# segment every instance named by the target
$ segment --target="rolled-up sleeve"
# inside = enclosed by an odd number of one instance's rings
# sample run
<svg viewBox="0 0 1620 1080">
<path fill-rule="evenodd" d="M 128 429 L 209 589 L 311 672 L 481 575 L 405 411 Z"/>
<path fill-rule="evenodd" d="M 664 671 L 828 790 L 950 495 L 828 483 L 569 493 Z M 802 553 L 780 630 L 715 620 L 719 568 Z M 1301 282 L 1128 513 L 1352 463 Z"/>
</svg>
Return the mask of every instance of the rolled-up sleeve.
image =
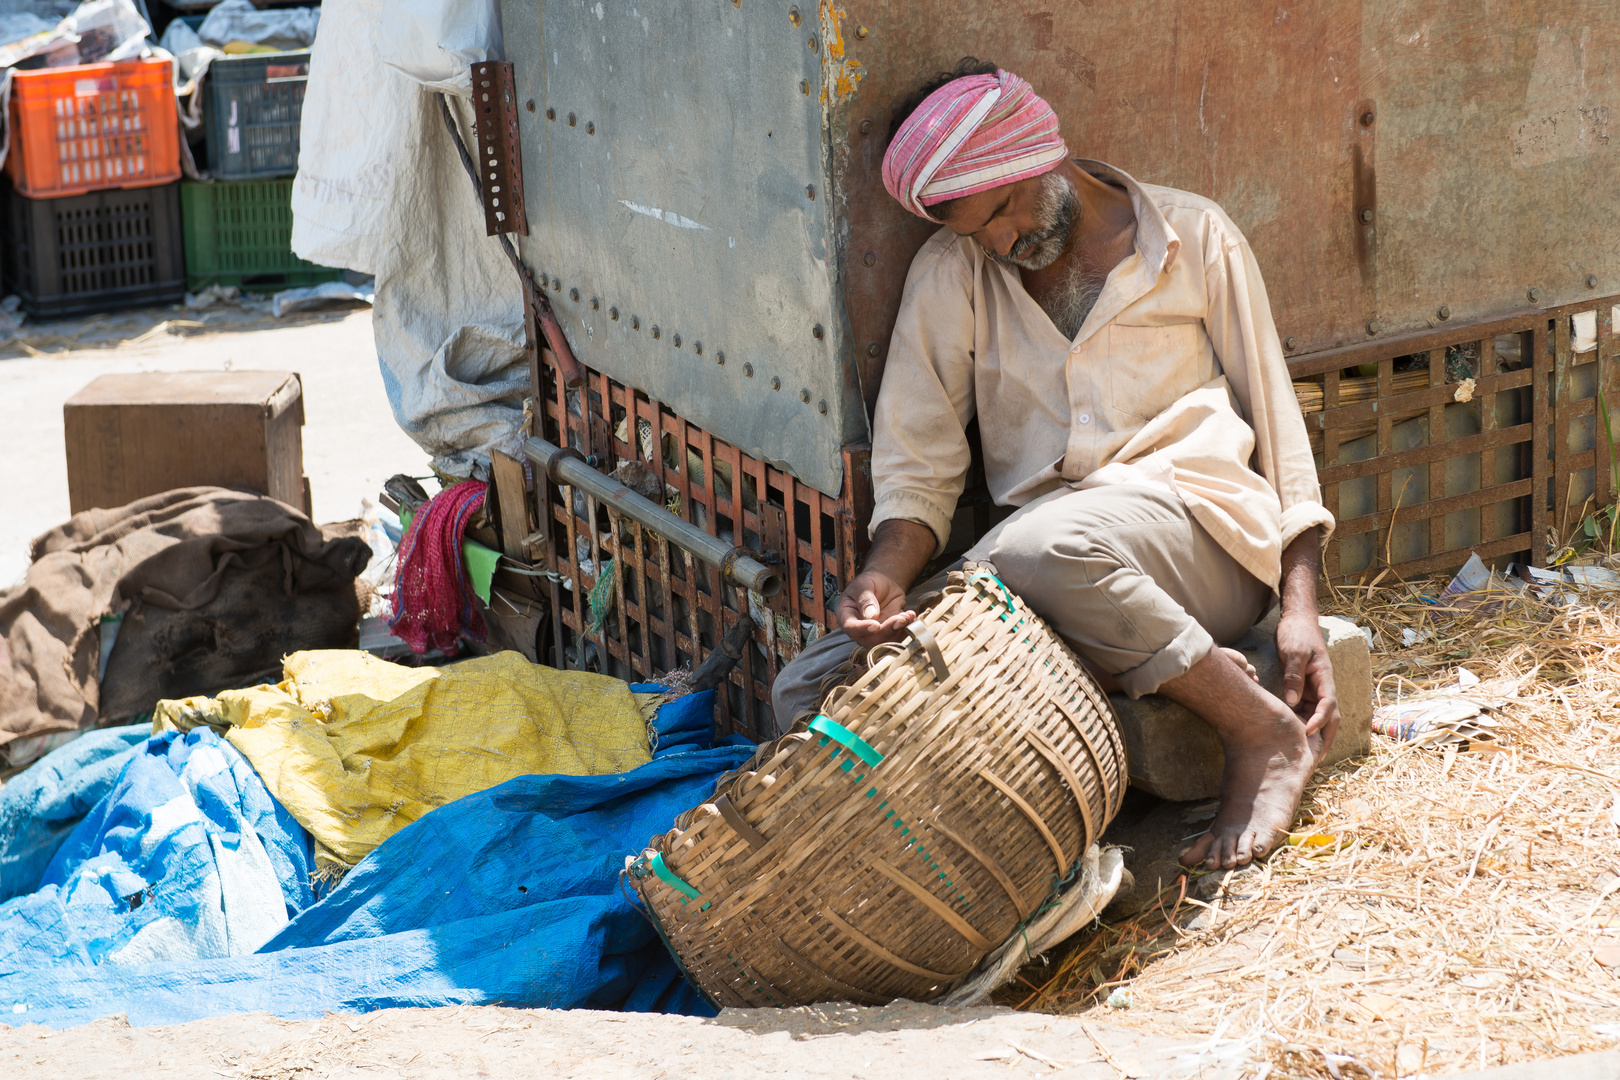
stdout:
<svg viewBox="0 0 1620 1080">
<path fill-rule="evenodd" d="M 1231 221 L 1212 217 L 1205 249 L 1205 274 L 1208 291 L 1207 332 L 1230 386 L 1256 436 L 1256 457 L 1259 471 L 1276 491 L 1281 504 L 1281 543 L 1283 548 L 1312 528 L 1321 527 L 1320 539 L 1325 543 L 1336 523 L 1322 502 L 1317 473 L 1306 429 L 1277 334 L 1260 269 L 1246 240 Z"/>
<path fill-rule="evenodd" d="M 928 526 L 936 536 L 936 553 L 943 550 L 971 460 L 965 429 L 974 414 L 974 354 L 975 332 L 974 290 L 970 268 L 953 239 L 940 235 L 928 242 L 911 267 L 891 342 L 875 411 L 872 462 L 875 503 L 870 529 L 889 519 L 911 520 Z"/>
</svg>

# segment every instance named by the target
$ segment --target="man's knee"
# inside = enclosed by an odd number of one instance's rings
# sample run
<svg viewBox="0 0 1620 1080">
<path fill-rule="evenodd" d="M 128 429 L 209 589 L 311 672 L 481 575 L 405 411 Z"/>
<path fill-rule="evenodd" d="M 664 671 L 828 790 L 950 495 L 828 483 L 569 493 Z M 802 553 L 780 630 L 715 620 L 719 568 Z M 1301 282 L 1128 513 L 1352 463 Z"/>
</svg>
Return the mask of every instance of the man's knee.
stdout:
<svg viewBox="0 0 1620 1080">
<path fill-rule="evenodd" d="M 1077 567 L 1083 565 L 1091 569 L 1093 575 L 1105 574 L 1108 566 L 1120 561 L 1092 533 L 1060 515 L 1035 514 L 1021 520 L 1011 521 L 984 555 L 1007 585 L 1033 605 L 1038 604 L 1041 586 L 1059 580 L 1071 585 Z"/>
<path fill-rule="evenodd" d="M 796 717 L 820 708 L 824 682 L 846 662 L 855 650 L 856 644 L 841 631 L 832 631 L 802 650 L 799 655 L 779 672 L 771 688 L 773 722 L 777 735 L 787 733 Z"/>
</svg>

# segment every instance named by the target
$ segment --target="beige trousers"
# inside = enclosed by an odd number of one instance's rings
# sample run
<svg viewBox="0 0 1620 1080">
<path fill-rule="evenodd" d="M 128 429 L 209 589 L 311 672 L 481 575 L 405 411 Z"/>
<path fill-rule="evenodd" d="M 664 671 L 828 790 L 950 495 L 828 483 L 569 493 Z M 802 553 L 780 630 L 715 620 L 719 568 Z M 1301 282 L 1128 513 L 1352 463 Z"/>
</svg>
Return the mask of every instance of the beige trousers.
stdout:
<svg viewBox="0 0 1620 1080">
<path fill-rule="evenodd" d="M 1139 697 L 1186 672 L 1216 645 L 1234 642 L 1266 614 L 1274 598 L 1272 590 L 1239 565 L 1191 515 L 1178 495 L 1150 485 L 1113 485 L 1084 490 L 1062 489 L 1024 506 L 985 535 L 966 556 L 967 561 L 989 561 L 1008 585 L 1088 662 L 1112 675 L 1130 697 Z M 771 693 L 777 733 L 786 733 L 796 716 L 819 708 L 822 684 L 856 649 L 854 642 L 839 630 L 817 639 L 779 673 Z M 913 599 L 935 592 L 945 584 L 942 574 L 911 590 Z"/>
</svg>

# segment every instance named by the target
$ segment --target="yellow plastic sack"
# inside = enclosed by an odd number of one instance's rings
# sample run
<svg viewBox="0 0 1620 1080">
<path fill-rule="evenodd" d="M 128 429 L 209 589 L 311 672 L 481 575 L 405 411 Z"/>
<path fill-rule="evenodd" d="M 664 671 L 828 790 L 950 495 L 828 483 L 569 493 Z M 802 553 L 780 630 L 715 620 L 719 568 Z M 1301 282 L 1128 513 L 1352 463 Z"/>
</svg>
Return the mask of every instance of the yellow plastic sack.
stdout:
<svg viewBox="0 0 1620 1080">
<path fill-rule="evenodd" d="M 153 731 L 214 727 L 247 757 L 275 797 L 313 836 L 327 859 L 350 867 L 393 833 L 434 808 L 526 773 L 593 775 L 625 772 L 650 760 L 647 716 L 625 682 L 611 677 L 534 665 L 513 651 L 441 667 L 406 668 L 355 650 L 297 652 L 285 658 L 283 683 L 157 703 Z"/>
</svg>

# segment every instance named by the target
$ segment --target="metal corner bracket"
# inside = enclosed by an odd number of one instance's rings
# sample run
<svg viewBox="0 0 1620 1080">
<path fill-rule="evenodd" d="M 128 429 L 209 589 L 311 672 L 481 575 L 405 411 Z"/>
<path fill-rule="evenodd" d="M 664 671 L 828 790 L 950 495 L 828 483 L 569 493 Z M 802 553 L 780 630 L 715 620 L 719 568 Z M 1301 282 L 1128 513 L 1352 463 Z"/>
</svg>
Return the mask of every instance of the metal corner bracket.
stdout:
<svg viewBox="0 0 1620 1080">
<path fill-rule="evenodd" d="M 478 157 L 477 172 L 488 237 L 510 232 L 527 237 L 528 231 L 523 195 L 523 177 L 513 65 L 509 62 L 488 61 L 472 65 L 472 87 Z"/>
</svg>

